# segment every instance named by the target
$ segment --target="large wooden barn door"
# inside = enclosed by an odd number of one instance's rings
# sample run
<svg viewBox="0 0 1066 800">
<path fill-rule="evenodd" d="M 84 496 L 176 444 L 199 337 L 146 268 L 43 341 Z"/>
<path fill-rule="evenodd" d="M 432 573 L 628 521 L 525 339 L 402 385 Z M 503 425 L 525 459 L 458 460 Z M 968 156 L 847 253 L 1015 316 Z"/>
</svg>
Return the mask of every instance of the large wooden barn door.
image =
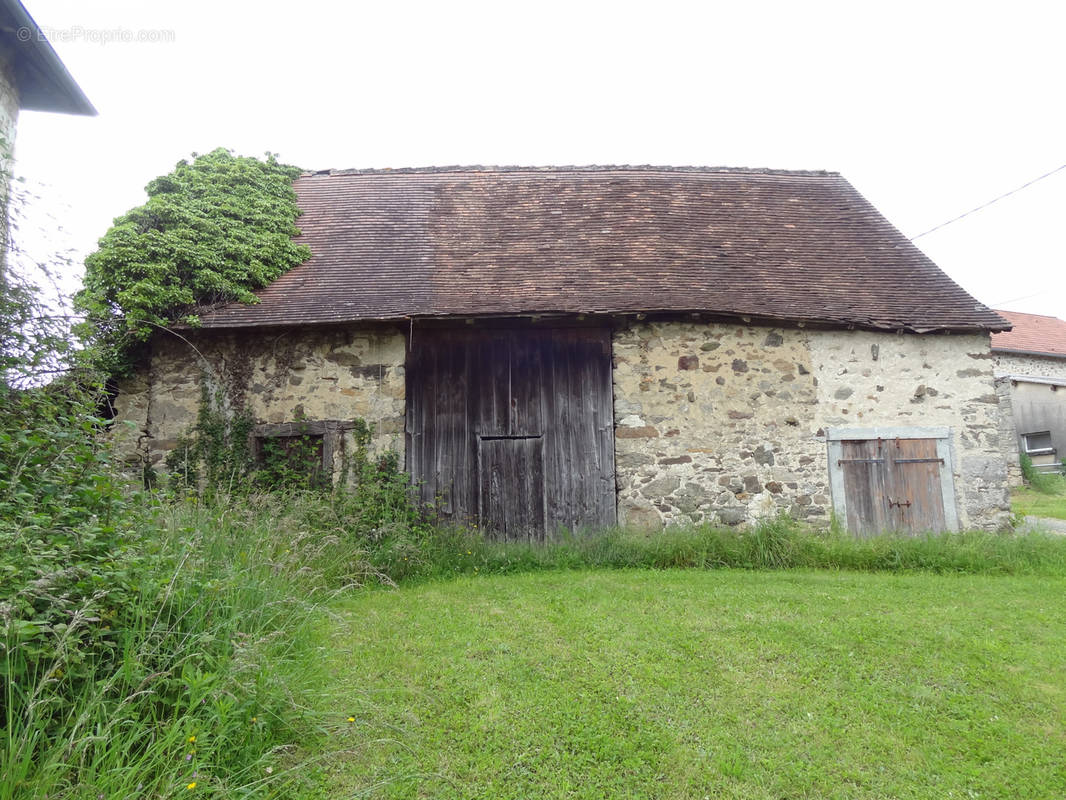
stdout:
<svg viewBox="0 0 1066 800">
<path fill-rule="evenodd" d="M 609 331 L 600 328 L 455 330 L 434 328 L 416 332 L 408 365 L 407 465 L 425 503 L 436 505 L 442 517 L 479 524 L 492 533 L 506 538 L 540 538 L 556 529 L 606 526 L 615 522 L 613 414 Z"/>
<path fill-rule="evenodd" d="M 854 533 L 868 535 L 888 531 L 915 533 L 946 530 L 946 523 L 941 476 L 943 459 L 938 456 L 936 439 L 896 439 L 845 440 L 841 442 L 841 457 L 836 465 L 842 470 L 848 529 Z"/>
</svg>

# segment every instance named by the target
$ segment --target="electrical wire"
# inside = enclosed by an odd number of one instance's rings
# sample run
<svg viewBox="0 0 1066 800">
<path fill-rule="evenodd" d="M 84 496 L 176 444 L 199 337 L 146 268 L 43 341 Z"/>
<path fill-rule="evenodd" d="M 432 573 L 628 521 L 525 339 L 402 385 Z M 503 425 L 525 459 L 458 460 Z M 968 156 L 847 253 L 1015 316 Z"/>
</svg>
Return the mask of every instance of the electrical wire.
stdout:
<svg viewBox="0 0 1066 800">
<path fill-rule="evenodd" d="M 960 220 L 997 202 L 1021 191 L 1063 170 L 1066 170 L 1066 163 L 1057 168 L 1011 190 L 998 196 L 993 199 L 942 223 L 931 228 L 911 238 L 912 242 L 920 238 Z"/>
</svg>

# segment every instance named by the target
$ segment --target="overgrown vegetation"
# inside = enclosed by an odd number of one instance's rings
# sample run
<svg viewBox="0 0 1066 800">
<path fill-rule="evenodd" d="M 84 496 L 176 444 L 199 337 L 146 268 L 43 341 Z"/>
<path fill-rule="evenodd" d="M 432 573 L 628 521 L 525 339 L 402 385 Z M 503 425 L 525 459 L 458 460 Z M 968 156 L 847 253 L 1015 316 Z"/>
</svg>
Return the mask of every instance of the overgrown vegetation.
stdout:
<svg viewBox="0 0 1066 800">
<path fill-rule="evenodd" d="M 811 530 L 785 517 L 745 530 L 706 527 L 672 528 L 649 535 L 619 529 L 581 535 L 563 535 L 549 544 L 493 541 L 463 528 L 436 529 L 431 536 L 418 538 L 423 546 L 405 554 L 400 562 L 384 553 L 373 554 L 377 568 L 398 579 L 435 579 L 478 574 L 508 574 L 547 570 L 596 568 L 795 569 L 822 569 L 879 572 L 930 572 L 934 573 L 1066 575 L 1066 538 L 1037 534 L 1022 536 L 975 531 L 911 537 L 888 535 L 859 539 L 842 532 Z"/>
<path fill-rule="evenodd" d="M 174 171 L 147 184 L 148 202 L 118 218 L 99 243 L 99 249 L 87 258 L 84 288 L 75 298 L 75 305 L 88 316 L 82 335 L 93 344 L 91 353 L 96 364 L 111 376 L 127 370 L 139 343 L 145 342 L 155 328 L 180 323 L 196 325 L 198 308 L 229 301 L 256 302 L 254 292 L 310 256 L 309 249 L 292 241 L 299 212 L 291 182 L 300 169 L 279 163 L 273 154 L 264 160 L 236 155 L 222 148 L 178 163 Z"/>
<path fill-rule="evenodd" d="M 90 603 L 57 594 L 42 596 L 67 622 L 37 629 L 13 643 L 9 632 L 2 664 L 21 669 L 7 685 L 4 774 L 0 781 L 0 797 L 170 797 L 184 793 L 191 784 L 210 797 L 269 796 L 298 777 L 286 770 L 285 754 L 294 742 L 312 739 L 319 721 L 301 709 L 316 672 L 310 655 L 317 643 L 310 623 L 318 617 L 318 605 L 348 581 L 361 581 L 367 573 L 359 553 L 337 538 L 326 544 L 286 527 L 247 524 L 240 509 L 187 503 L 167 508 L 141 504 L 126 519 L 140 524 L 120 537 L 99 537 L 99 561 L 87 573 L 96 584 Z M 37 641 L 45 647 L 27 668 L 18 661 Z M 104 556 L 105 544 L 127 548 L 124 556 Z M 114 576 L 120 564 L 121 585 L 113 587 L 99 583 Z"/>
<path fill-rule="evenodd" d="M 1021 469 L 1027 485 L 1016 489 L 1012 492 L 1012 507 L 1016 515 L 1066 519 L 1066 476 L 1053 473 L 1040 472 L 1035 469 L 1030 458 L 1025 454 L 1021 454 Z"/>
<path fill-rule="evenodd" d="M 167 456 L 165 462 L 170 488 L 182 496 L 189 493 L 202 494 L 205 500 L 212 500 L 219 491 L 224 495 L 234 495 L 247 487 L 247 479 L 254 466 L 250 442 L 253 420 L 245 410 L 226 409 L 225 392 L 208 376 L 201 377 L 201 398 L 195 425 L 181 437 Z"/>
<path fill-rule="evenodd" d="M 47 265 L 24 265 L 12 247 L 0 267 L 0 406 L 5 425 L 0 442 L 0 798 L 170 797 L 196 786 L 220 797 L 274 795 L 290 777 L 281 761 L 285 748 L 312 735 L 318 724 L 300 706 L 302 678 L 312 673 L 304 658 L 314 645 L 310 625 L 321 601 L 351 578 L 360 581 L 369 569 L 358 547 L 303 548 L 296 562 L 293 529 L 227 524 L 243 506 L 191 498 L 179 502 L 134 491 L 109 459 L 106 436 L 104 376 L 126 346 L 152 319 L 147 306 L 126 318 L 120 276 L 166 281 L 167 255 L 182 234 L 167 223 L 176 220 L 207 242 L 212 232 L 196 215 L 212 198 L 195 187 L 203 170 L 228 165 L 238 190 L 217 233 L 245 213 L 267 217 L 279 204 L 253 202 L 255 173 L 279 175 L 277 164 L 261 168 L 216 152 L 204 167 L 178 166 L 185 187 L 166 186 L 112 238 L 115 273 L 107 278 L 98 270 L 82 301 L 92 310 L 98 345 L 115 345 L 108 358 L 85 358 L 75 349 L 62 301 L 42 295 L 35 280 L 48 275 Z M 269 241 L 234 237 L 237 249 L 261 247 L 270 259 Z M 197 302 L 223 298 L 233 287 L 221 280 L 215 294 L 197 295 Z M 244 271 L 265 281 L 261 254 Z M 192 524 L 179 523 L 178 509 L 204 514 Z M 198 263 L 200 279 L 211 281 L 207 254 Z M 141 286 L 145 300 L 176 297 Z M 292 217 L 280 232 L 289 253 Z M 160 260 L 150 263 L 137 255 L 140 247 Z M 193 208 L 181 210 L 176 196 L 183 194 Z"/>
<path fill-rule="evenodd" d="M 1052 472 L 1045 472 L 1037 470 L 1029 456 L 1023 452 L 1020 457 L 1021 471 L 1026 484 L 1036 491 L 1045 494 L 1066 494 L 1066 475 L 1062 471 Z"/>
</svg>

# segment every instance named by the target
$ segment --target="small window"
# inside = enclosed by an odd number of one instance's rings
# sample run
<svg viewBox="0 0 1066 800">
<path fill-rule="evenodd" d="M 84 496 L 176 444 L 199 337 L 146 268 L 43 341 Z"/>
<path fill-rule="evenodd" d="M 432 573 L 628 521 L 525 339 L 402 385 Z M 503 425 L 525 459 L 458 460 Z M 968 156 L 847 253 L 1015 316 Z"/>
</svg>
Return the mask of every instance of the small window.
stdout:
<svg viewBox="0 0 1066 800">
<path fill-rule="evenodd" d="M 256 451 L 257 482 L 266 489 L 291 488 L 300 489 L 319 488 L 327 484 L 327 475 L 324 462 L 324 434 L 297 434 L 256 437 Z"/>
<path fill-rule="evenodd" d="M 1026 454 L 1031 455 L 1055 454 L 1055 449 L 1052 443 L 1051 435 L 1049 431 L 1026 433 L 1022 435 Z"/>
<path fill-rule="evenodd" d="M 334 480 L 334 454 L 344 452 L 343 434 L 356 428 L 353 422 L 329 420 L 300 420 L 295 422 L 256 425 L 251 433 L 257 470 L 256 483 L 264 488 L 329 488 Z"/>
</svg>

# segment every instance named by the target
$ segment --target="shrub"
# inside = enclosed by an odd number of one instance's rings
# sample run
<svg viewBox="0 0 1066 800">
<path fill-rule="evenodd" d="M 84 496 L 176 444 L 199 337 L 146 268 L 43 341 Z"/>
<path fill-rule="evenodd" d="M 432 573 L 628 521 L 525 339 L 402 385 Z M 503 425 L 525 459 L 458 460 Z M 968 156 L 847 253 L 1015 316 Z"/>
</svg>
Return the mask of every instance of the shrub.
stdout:
<svg viewBox="0 0 1066 800">
<path fill-rule="evenodd" d="M 1042 472 L 1038 471 L 1027 454 L 1023 453 L 1020 457 L 1020 464 L 1024 480 L 1036 491 L 1046 494 L 1060 494 L 1066 492 L 1066 481 L 1063 474 Z"/>
</svg>

